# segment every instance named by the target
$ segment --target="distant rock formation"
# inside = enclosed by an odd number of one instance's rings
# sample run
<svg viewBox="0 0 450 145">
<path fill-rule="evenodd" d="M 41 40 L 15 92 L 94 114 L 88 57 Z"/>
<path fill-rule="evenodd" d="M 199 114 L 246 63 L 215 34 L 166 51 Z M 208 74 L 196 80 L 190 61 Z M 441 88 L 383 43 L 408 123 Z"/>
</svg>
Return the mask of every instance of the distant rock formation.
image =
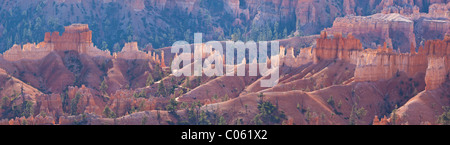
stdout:
<svg viewBox="0 0 450 145">
<path fill-rule="evenodd" d="M 22 46 L 18 45 L 15 45 L 0 56 L 2 58 L 8 61 L 17 61 L 26 59 L 29 60 L 38 60 L 43 58 L 50 54 L 53 51 L 72 51 L 87 55 L 93 57 L 97 57 L 99 56 L 107 58 L 116 58 L 130 60 L 138 59 L 151 60 L 155 61 L 163 66 L 161 67 L 166 67 L 164 56 L 164 52 L 162 52 L 160 56 L 150 52 L 145 52 L 141 51 L 138 47 L 137 42 L 126 43 L 124 47 L 121 52 L 115 53 L 111 55 L 110 51 L 106 50 L 105 51 L 101 50 L 94 46 L 92 42 L 92 32 L 86 24 L 73 24 L 65 27 L 65 32 L 61 35 L 57 32 L 50 33 L 50 32 L 45 33 L 44 41 L 38 44 L 26 44 Z"/>
<path fill-rule="evenodd" d="M 37 44 L 39 45 L 33 44 L 26 44 L 22 46 L 18 45 L 15 45 L 11 48 L 3 53 L 3 55 L 2 55 L 5 60 L 12 61 L 16 61 L 24 59 L 28 59 L 33 60 L 40 59 L 48 55 L 52 50 L 52 48 L 51 47 L 47 47 L 46 44 L 42 43 Z"/>
<path fill-rule="evenodd" d="M 98 56 L 111 57 L 109 50 L 103 51 L 95 47 L 92 42 L 92 32 L 86 24 L 73 24 L 65 27 L 65 32 L 61 35 L 57 32 L 50 33 L 50 32 L 45 33 L 44 41 L 38 44 L 26 44 L 22 46 L 15 45 L 4 53 L 3 56 L 4 59 L 10 61 L 16 61 L 24 59 L 28 59 L 33 60 L 41 59 L 46 56 L 53 51 L 75 51 L 81 54 L 86 54 L 90 56 Z"/>
<path fill-rule="evenodd" d="M 295 48 L 291 47 L 286 50 L 284 47 L 285 46 L 280 46 L 280 64 L 281 66 L 298 67 L 305 64 L 312 62 L 313 62 L 313 55 L 312 48 L 302 48 L 297 56 L 294 55 L 294 49 Z"/>
<path fill-rule="evenodd" d="M 360 39 L 364 47 L 369 48 L 374 48 L 387 42 L 387 47 L 404 52 L 409 52 L 411 46 L 423 45 L 426 40 L 443 39 L 446 34 L 450 33 L 450 20 L 449 16 L 450 12 L 450 4 L 444 4 L 436 2 L 430 2 L 433 3 L 437 3 L 429 6 L 429 13 L 421 13 L 417 11 L 418 7 L 414 5 L 414 12 L 408 13 L 401 11 L 392 11 L 380 13 L 368 16 L 355 16 L 349 15 L 344 17 L 338 18 L 334 21 L 333 26 L 324 30 L 322 30 L 330 34 L 339 33 L 345 34 L 352 33 L 356 38 Z M 392 9 L 391 4 L 387 4 L 385 8 Z M 391 2 L 393 1 L 385 1 L 385 3 Z"/>
<path fill-rule="evenodd" d="M 345 35 L 351 32 L 354 36 L 362 41 L 365 47 L 375 48 L 377 44 L 382 44 L 385 42 L 387 43 L 387 47 L 396 49 L 398 48 L 405 51 L 409 49 L 411 43 L 415 44 L 414 23 L 413 21 L 406 17 L 396 13 L 390 14 L 377 14 L 365 17 L 366 16 L 348 16 L 336 19 L 334 23 L 332 28 L 328 28 L 324 30 L 326 32 L 330 34 L 338 33 L 342 33 Z"/>
<path fill-rule="evenodd" d="M 125 59 L 152 59 L 151 54 L 149 54 L 139 50 L 137 42 L 129 42 L 131 43 L 126 43 L 121 52 L 115 53 L 112 55 L 116 58 Z"/>
<path fill-rule="evenodd" d="M 432 4 L 429 8 L 429 16 L 434 17 L 441 17 L 446 18 L 450 17 L 450 11 L 449 13 L 450 7 L 450 3 L 439 3 L 441 4 L 437 3 L 439 4 Z"/>
<path fill-rule="evenodd" d="M 393 7 L 404 9 L 410 7 L 417 7 L 414 9 L 417 9 L 421 11 L 421 12 L 425 12 L 428 11 L 429 6 L 436 3 L 447 3 L 450 1 L 446 0 L 382 0 L 378 6 L 377 7 L 378 10 L 385 9 L 383 10 L 390 9 Z"/>
</svg>

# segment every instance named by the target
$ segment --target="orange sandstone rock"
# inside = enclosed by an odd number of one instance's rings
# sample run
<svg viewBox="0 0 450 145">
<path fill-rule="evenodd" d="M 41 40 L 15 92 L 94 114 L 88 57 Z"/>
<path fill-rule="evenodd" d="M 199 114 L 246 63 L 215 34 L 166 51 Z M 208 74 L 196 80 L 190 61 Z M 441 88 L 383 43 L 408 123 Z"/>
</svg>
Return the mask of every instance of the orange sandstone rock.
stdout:
<svg viewBox="0 0 450 145">
<path fill-rule="evenodd" d="M 73 50 L 79 52 L 83 51 L 83 49 L 85 49 L 92 44 L 92 31 L 90 30 L 89 29 L 87 24 L 72 24 L 74 25 L 66 26 L 65 28 L 65 32 L 61 35 L 59 35 L 59 32 L 55 32 L 51 33 L 47 32 L 45 35 L 44 42 L 53 44 L 53 46 L 54 50 L 59 51 Z"/>
<path fill-rule="evenodd" d="M 165 68 L 166 67 L 164 57 L 165 59 L 164 52 L 165 51 L 161 51 L 161 63 L 160 61 L 161 67 Z"/>
<path fill-rule="evenodd" d="M 49 94 L 51 95 L 43 94 L 45 95 L 40 95 L 36 97 L 37 107 L 39 110 L 39 112 L 43 112 L 50 116 L 59 116 L 63 115 L 63 110 L 61 96 L 58 94 Z"/>
<path fill-rule="evenodd" d="M 316 63 L 321 60 L 329 60 L 338 59 L 348 61 L 350 61 L 352 51 L 360 51 L 363 49 L 360 41 L 352 36 L 352 34 L 348 34 L 347 38 L 345 38 L 340 34 L 339 33 L 335 34 L 333 38 L 329 39 L 326 32 L 322 32 L 321 36 L 317 41 L 317 46 L 315 49 L 315 55 L 314 62 Z"/>
<path fill-rule="evenodd" d="M 425 81 L 426 83 L 426 90 L 431 90 L 439 88 L 447 79 L 448 75 L 447 77 L 448 72 L 446 66 L 446 62 L 447 62 L 445 57 L 437 57 L 433 56 L 428 59 L 428 67 L 426 71 Z"/>
</svg>

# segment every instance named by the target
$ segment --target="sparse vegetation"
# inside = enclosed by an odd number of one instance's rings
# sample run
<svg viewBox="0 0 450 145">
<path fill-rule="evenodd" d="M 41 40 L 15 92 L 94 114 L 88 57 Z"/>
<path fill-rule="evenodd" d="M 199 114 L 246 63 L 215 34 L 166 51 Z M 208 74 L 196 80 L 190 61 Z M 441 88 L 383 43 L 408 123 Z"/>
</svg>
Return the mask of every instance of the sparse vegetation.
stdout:
<svg viewBox="0 0 450 145">
<path fill-rule="evenodd" d="M 163 97 L 166 97 L 167 96 L 166 89 L 164 85 L 163 81 L 160 81 L 159 85 L 158 83 L 158 89 L 157 94 Z"/>
<path fill-rule="evenodd" d="M 222 98 L 222 102 L 227 101 L 230 99 L 228 95 L 229 94 L 224 94 L 226 95 Z"/>
<path fill-rule="evenodd" d="M 10 101 L 11 101 L 9 97 L 6 96 L 2 98 L 2 102 L 1 107 L 4 111 L 5 110 L 9 108 Z"/>
<path fill-rule="evenodd" d="M 116 113 L 113 111 L 107 106 L 106 105 L 103 111 L 103 115 L 108 118 L 116 118 Z"/>
<path fill-rule="evenodd" d="M 100 90 L 103 94 L 107 94 L 106 91 L 108 88 L 108 86 L 106 82 L 106 79 L 102 79 L 104 80 L 102 81 L 100 86 Z"/>
<path fill-rule="evenodd" d="M 148 119 L 149 118 L 145 115 L 142 119 L 141 121 L 141 125 L 146 125 L 146 123 Z"/>
<path fill-rule="evenodd" d="M 443 114 L 441 114 L 438 118 L 437 123 L 443 125 L 450 125 L 450 106 L 444 106 L 442 107 L 444 111 Z"/>
<path fill-rule="evenodd" d="M 364 107 L 357 108 L 359 107 L 357 106 L 359 105 L 355 104 L 352 106 L 352 110 L 351 113 L 349 117 L 349 125 L 357 125 L 359 120 L 361 120 L 367 113 L 367 109 L 366 111 Z"/>
<path fill-rule="evenodd" d="M 190 79 L 191 78 L 187 77 L 186 76 L 185 85 L 184 87 L 189 88 L 190 88 Z"/>
<path fill-rule="evenodd" d="M 71 101 L 71 106 L 70 104 L 71 108 L 71 114 L 74 115 L 78 115 L 78 104 L 81 97 L 81 94 L 80 93 L 76 93 L 75 98 L 74 97 Z"/>
<path fill-rule="evenodd" d="M 146 81 L 146 86 L 150 86 L 154 84 L 154 80 L 151 74 L 149 74 Z"/>
<path fill-rule="evenodd" d="M 215 111 L 209 112 L 211 111 L 207 111 L 201 110 L 202 104 L 199 102 L 193 102 L 193 103 L 188 106 L 190 107 L 185 108 L 186 116 L 185 118 L 178 118 L 181 120 L 176 124 L 185 125 L 226 125 L 227 123 L 225 118 L 219 113 Z"/>
<path fill-rule="evenodd" d="M 397 117 L 397 112 L 398 106 L 396 105 L 394 110 L 392 112 L 390 117 L 391 119 L 391 123 L 392 125 L 396 125 L 397 123 L 398 115 Z"/>
<path fill-rule="evenodd" d="M 179 117 L 176 111 L 177 111 L 178 107 L 178 102 L 174 100 L 176 99 L 173 98 L 171 99 L 170 99 L 169 103 L 166 107 L 167 111 L 168 109 L 169 114 L 170 114 L 176 117 L 177 118 Z"/>
<path fill-rule="evenodd" d="M 328 104 L 334 108 L 335 106 L 335 102 L 332 95 L 331 97 L 330 95 L 330 97 L 327 101 Z"/>
<path fill-rule="evenodd" d="M 136 92 L 132 95 L 136 98 L 147 98 L 147 96 L 144 89 L 142 89 L 139 93 Z"/>
<path fill-rule="evenodd" d="M 256 125 L 269 124 L 278 124 L 282 122 L 282 120 L 286 119 L 286 116 L 283 111 L 280 111 L 278 110 L 278 106 L 274 106 L 270 101 L 265 101 L 263 100 L 264 96 L 262 93 L 258 96 L 260 99 L 260 101 L 258 103 L 258 107 L 259 113 L 254 117 L 253 121 Z"/>
</svg>

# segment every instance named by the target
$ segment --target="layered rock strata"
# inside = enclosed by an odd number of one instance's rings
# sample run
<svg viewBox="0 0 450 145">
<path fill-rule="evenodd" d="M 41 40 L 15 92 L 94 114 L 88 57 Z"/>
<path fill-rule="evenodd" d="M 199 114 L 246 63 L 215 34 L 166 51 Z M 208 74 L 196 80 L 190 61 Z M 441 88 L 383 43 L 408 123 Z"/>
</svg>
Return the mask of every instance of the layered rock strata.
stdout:
<svg viewBox="0 0 450 145">
<path fill-rule="evenodd" d="M 362 42 L 364 47 L 376 48 L 378 45 L 382 45 L 383 43 L 387 43 L 387 47 L 392 48 L 401 52 L 408 52 L 411 46 L 415 47 L 421 45 L 428 40 L 439 39 L 443 39 L 445 35 L 450 33 L 450 20 L 449 16 L 450 12 L 450 3 L 444 4 L 446 3 L 430 2 L 432 3 L 436 3 L 429 6 L 429 13 L 421 13 L 417 11 L 418 7 L 414 5 L 414 12 L 403 12 L 407 10 L 402 8 L 401 10 L 393 11 L 392 8 L 389 4 L 389 11 L 367 16 L 357 16 L 349 15 L 344 17 L 336 18 L 332 27 L 322 30 L 330 34 L 339 33 L 346 34 L 351 33 Z"/>
<path fill-rule="evenodd" d="M 86 24 L 73 24 L 65 27 L 65 31 L 61 36 L 58 32 L 48 33 L 50 32 L 45 33 L 44 41 L 38 44 L 26 44 L 22 46 L 18 45 L 15 45 L 10 49 L 3 53 L 0 57 L 8 61 L 17 61 L 26 59 L 29 60 L 38 60 L 43 58 L 50 54 L 53 51 L 72 51 L 92 57 L 96 57 L 115 58 L 131 60 L 138 59 L 152 60 L 159 64 L 163 63 L 161 66 L 165 67 L 164 58 L 154 53 L 140 51 L 138 47 L 137 42 L 126 43 L 121 52 L 115 53 L 111 56 L 111 52 L 107 50 L 103 51 L 94 46 L 92 42 L 92 32 Z M 162 52 L 162 56 L 165 54 Z"/>
</svg>

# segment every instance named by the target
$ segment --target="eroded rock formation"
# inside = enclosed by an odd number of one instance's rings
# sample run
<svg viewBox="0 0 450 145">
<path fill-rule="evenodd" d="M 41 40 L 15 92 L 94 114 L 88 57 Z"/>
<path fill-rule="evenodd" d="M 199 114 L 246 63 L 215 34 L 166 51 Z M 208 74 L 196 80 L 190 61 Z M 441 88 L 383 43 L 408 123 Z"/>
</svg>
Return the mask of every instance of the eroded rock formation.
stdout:
<svg viewBox="0 0 450 145">
<path fill-rule="evenodd" d="M 115 58 L 126 59 L 149 59 L 153 58 L 151 54 L 146 53 L 139 50 L 137 42 L 133 42 L 129 43 L 126 43 L 121 52 L 115 53 L 114 52 L 114 56 Z"/>
<path fill-rule="evenodd" d="M 329 60 L 338 59 L 348 61 L 350 62 L 353 61 L 351 58 L 355 54 L 353 53 L 357 53 L 363 49 L 360 40 L 355 38 L 351 33 L 345 38 L 340 33 L 336 33 L 331 39 L 329 38 L 328 37 L 326 32 L 322 32 L 321 36 L 317 41 L 317 45 L 314 51 L 315 51 L 315 55 L 314 62 L 317 63 L 318 61 L 325 60 Z"/>
<path fill-rule="evenodd" d="M 58 94 L 44 94 L 36 97 L 36 103 L 37 101 L 36 109 L 37 109 L 39 113 L 45 113 L 46 115 L 53 116 L 59 116 L 64 115 L 62 103 L 62 99 L 60 95 Z"/>
<path fill-rule="evenodd" d="M 347 16 L 338 18 L 333 22 L 333 27 L 323 30 L 330 34 L 339 33 L 347 34 L 352 33 L 356 38 L 360 39 L 364 47 L 374 48 L 387 42 L 387 47 L 392 48 L 401 52 L 409 52 L 410 46 L 418 46 L 423 45 L 424 42 L 428 40 L 439 39 L 443 39 L 445 35 L 449 33 L 450 27 L 449 12 L 450 4 L 441 3 L 435 2 L 437 3 L 430 6 L 430 13 L 420 13 L 416 9 L 411 13 L 403 13 L 403 11 L 397 12 L 399 11 L 380 13 L 368 16 Z M 389 9 L 392 9 L 391 4 L 387 4 Z M 413 7 L 419 9 L 416 5 Z"/>
<path fill-rule="evenodd" d="M 89 28 L 87 24 L 72 24 L 74 25 L 66 26 L 65 28 L 65 32 L 61 35 L 59 35 L 59 32 L 55 32 L 51 33 L 49 32 L 45 33 L 44 43 L 54 44 L 53 45 L 53 50 L 60 51 L 64 51 L 71 50 L 81 52 L 85 52 L 81 49 L 84 49 L 92 43 L 92 32 Z"/>
<path fill-rule="evenodd" d="M 316 63 L 322 60 L 332 60 L 336 59 L 343 60 L 356 65 L 355 73 L 354 77 L 356 82 L 386 80 L 396 76 L 401 72 L 405 72 L 410 77 L 412 77 L 419 73 L 426 73 L 426 78 L 427 90 L 435 89 L 448 79 L 447 77 L 449 65 L 447 61 L 450 53 L 450 37 L 447 36 L 444 40 L 432 40 L 425 42 L 424 47 L 419 47 L 417 53 L 415 47 L 411 46 L 410 53 L 399 53 L 390 48 L 387 48 L 386 42 L 383 46 L 376 49 L 363 49 L 358 39 L 356 39 L 351 35 L 344 38 L 339 34 L 335 35 L 334 38 L 328 38 L 325 31 L 317 41 L 317 46 L 315 49 L 315 58 L 314 62 Z"/>
<path fill-rule="evenodd" d="M 334 23 L 332 28 L 323 30 L 330 34 L 338 33 L 342 33 L 345 35 L 351 33 L 357 38 L 363 42 L 364 47 L 368 47 L 375 48 L 377 44 L 382 44 L 386 42 L 388 47 L 401 50 L 406 52 L 409 48 L 411 43 L 415 44 L 414 23 L 413 21 L 406 17 L 396 13 L 390 14 L 377 14 L 365 17 L 363 16 L 348 16 L 336 19 Z"/>
<path fill-rule="evenodd" d="M 74 24 L 69 26 L 65 27 L 65 32 L 61 35 L 57 32 L 50 33 L 50 32 L 45 33 L 44 41 L 38 44 L 26 44 L 22 46 L 15 45 L 10 49 L 3 54 L 3 59 L 10 61 L 16 61 L 24 59 L 36 60 L 41 59 L 47 56 L 50 52 L 55 51 L 75 51 L 81 54 L 86 54 L 92 56 L 97 56 L 110 57 L 110 51 L 103 51 L 95 47 L 92 42 L 92 32 L 86 24 Z"/>
<path fill-rule="evenodd" d="M 3 54 L 3 58 L 6 60 L 13 61 L 15 61 L 23 59 L 30 59 L 32 60 L 41 59 L 49 54 L 50 50 L 51 51 L 53 50 L 49 47 L 47 47 L 42 43 L 41 43 L 37 45 L 35 44 L 26 44 L 22 46 L 18 45 L 14 45 L 12 48 L 7 51 L 6 50 Z"/>
<path fill-rule="evenodd" d="M 280 46 L 280 65 L 283 65 L 296 68 L 308 63 L 313 62 L 313 55 L 312 48 L 302 48 L 297 56 L 295 56 L 293 47 L 291 47 L 286 50 L 284 47 L 285 46 Z"/>
<path fill-rule="evenodd" d="M 38 44 L 26 44 L 22 46 L 18 45 L 15 45 L 10 49 L 1 55 L 5 60 L 12 61 L 25 60 L 23 59 L 32 60 L 38 60 L 43 58 L 50 54 L 50 52 L 55 51 L 72 51 L 77 52 L 80 54 L 85 54 L 92 57 L 96 57 L 99 56 L 107 58 L 115 58 L 131 60 L 134 59 L 142 59 L 147 60 L 151 59 L 159 63 L 164 62 L 164 58 L 160 57 L 159 55 L 151 54 L 151 52 L 147 53 L 139 50 L 137 42 L 126 43 L 121 52 L 116 53 L 112 55 L 108 50 L 103 51 L 94 46 L 92 42 L 92 32 L 86 24 L 75 24 L 65 27 L 65 31 L 60 37 L 59 32 L 48 33 L 50 32 L 45 33 L 44 41 Z M 162 51 L 162 57 L 164 54 Z"/>
</svg>

